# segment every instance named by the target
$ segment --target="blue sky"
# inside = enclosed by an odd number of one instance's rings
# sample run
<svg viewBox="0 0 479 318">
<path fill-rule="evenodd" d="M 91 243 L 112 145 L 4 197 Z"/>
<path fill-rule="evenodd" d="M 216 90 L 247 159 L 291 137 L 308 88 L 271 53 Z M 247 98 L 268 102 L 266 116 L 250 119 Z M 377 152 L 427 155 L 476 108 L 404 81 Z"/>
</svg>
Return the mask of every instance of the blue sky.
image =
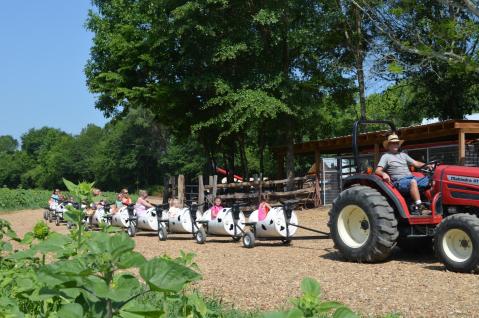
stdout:
<svg viewBox="0 0 479 318">
<path fill-rule="evenodd" d="M 66 1 L 62 0 L 16 0 L 2 2 L 0 15 L 0 135 L 9 134 L 18 138 L 30 128 L 48 126 L 62 129 L 71 133 L 77 133 L 90 122 L 102 126 L 106 121 L 101 112 L 94 108 L 94 96 L 89 93 L 85 83 L 83 68 L 88 58 L 92 35 L 84 29 L 84 24 L 88 10 L 91 6 L 89 0 Z"/>
</svg>

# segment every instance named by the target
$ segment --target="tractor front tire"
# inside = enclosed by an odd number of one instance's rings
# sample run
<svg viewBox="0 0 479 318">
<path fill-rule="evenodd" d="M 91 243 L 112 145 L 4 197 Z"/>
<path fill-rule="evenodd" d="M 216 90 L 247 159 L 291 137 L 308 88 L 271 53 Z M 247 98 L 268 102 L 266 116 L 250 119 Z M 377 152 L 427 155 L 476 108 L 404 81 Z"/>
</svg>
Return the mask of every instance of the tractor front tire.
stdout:
<svg viewBox="0 0 479 318">
<path fill-rule="evenodd" d="M 447 217 L 439 224 L 434 237 L 434 248 L 436 255 L 448 270 L 456 272 L 471 273 L 479 273 L 479 218 L 475 215 L 462 213 L 452 215 Z"/>
<path fill-rule="evenodd" d="M 383 261 L 388 257 L 395 246 L 399 234 L 397 227 L 398 223 L 393 210 L 384 196 L 375 189 L 370 187 L 357 185 L 342 191 L 338 197 L 334 200 L 332 207 L 329 213 L 329 220 L 328 224 L 335 246 L 340 252 L 344 258 L 350 261 L 367 262 L 373 263 Z"/>
</svg>

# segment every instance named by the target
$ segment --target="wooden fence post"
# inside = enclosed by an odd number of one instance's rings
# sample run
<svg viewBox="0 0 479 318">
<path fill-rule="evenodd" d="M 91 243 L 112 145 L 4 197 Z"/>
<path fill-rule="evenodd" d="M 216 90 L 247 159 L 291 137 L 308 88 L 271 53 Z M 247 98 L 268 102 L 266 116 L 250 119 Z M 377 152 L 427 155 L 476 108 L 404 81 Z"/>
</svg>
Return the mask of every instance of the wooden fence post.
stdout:
<svg viewBox="0 0 479 318">
<path fill-rule="evenodd" d="M 168 202 L 168 200 L 170 196 L 170 192 L 169 185 L 170 185 L 169 181 L 169 177 L 165 176 L 163 182 L 163 188 L 164 186 L 163 193 L 163 204 L 169 203 Z"/>
<path fill-rule="evenodd" d="M 185 179 L 184 175 L 179 175 L 178 178 L 178 199 L 180 203 L 181 207 L 185 206 L 184 205 L 185 195 Z"/>
<path fill-rule="evenodd" d="M 201 213 L 204 211 L 205 205 L 204 207 L 205 199 L 205 195 L 204 188 L 203 177 L 204 176 L 200 175 L 198 177 L 198 198 L 199 210 Z"/>
<path fill-rule="evenodd" d="M 218 177 L 219 176 L 215 175 L 213 177 L 213 191 L 212 193 L 213 201 L 214 199 L 217 195 L 217 181 Z"/>
</svg>

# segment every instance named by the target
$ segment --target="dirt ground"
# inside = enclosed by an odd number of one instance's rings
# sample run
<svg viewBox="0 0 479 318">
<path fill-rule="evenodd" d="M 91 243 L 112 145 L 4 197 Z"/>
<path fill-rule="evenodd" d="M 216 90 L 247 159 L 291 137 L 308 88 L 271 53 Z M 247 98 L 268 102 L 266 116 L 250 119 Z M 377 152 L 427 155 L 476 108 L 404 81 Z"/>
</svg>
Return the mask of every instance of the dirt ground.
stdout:
<svg viewBox="0 0 479 318">
<path fill-rule="evenodd" d="M 367 316 L 375 316 L 387 313 L 398 313 L 405 317 L 479 317 L 479 279 L 477 275 L 447 272 L 434 258 L 432 254 L 408 254 L 397 249 L 388 262 L 377 264 L 361 264 L 344 262 L 335 250 L 331 239 L 307 240 L 298 240 L 293 242 L 291 246 L 284 246 L 275 242 L 262 242 L 252 249 L 244 249 L 240 243 L 233 243 L 231 239 L 209 237 L 205 245 L 198 245 L 187 235 L 171 235 L 167 241 L 161 243 L 154 234 L 140 233 L 135 239 L 137 243 L 137 250 L 147 257 L 165 254 L 177 256 L 180 250 L 191 251 L 197 254 L 196 260 L 205 279 L 198 286 L 203 293 L 217 297 L 237 308 L 271 310 L 287 306 L 290 298 L 299 294 L 299 285 L 302 278 L 308 276 L 316 278 L 321 284 L 325 298 L 340 301 Z M 31 229 L 36 221 L 42 217 L 42 210 L 29 210 L 12 213 L 3 213 L 0 217 L 9 220 L 18 233 L 22 234 Z M 298 212 L 299 218 L 301 224 L 327 231 L 327 208 Z M 52 229 L 66 232 L 66 226 L 57 227 L 52 224 Z M 301 230 L 297 235 L 312 235 Z"/>
</svg>

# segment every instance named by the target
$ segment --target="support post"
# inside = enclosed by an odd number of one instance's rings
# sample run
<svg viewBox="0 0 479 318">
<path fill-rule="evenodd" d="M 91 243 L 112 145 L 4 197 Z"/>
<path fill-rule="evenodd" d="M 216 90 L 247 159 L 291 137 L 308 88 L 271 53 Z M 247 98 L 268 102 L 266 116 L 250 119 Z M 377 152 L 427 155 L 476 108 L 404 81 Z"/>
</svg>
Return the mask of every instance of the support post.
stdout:
<svg viewBox="0 0 479 318">
<path fill-rule="evenodd" d="M 259 178 L 259 202 L 261 202 L 261 198 L 263 193 L 263 175 L 264 174 L 260 173 Z"/>
<path fill-rule="evenodd" d="M 204 176 L 200 175 L 198 177 L 198 200 L 199 210 L 202 214 L 204 211 L 205 195 L 204 188 L 203 177 Z"/>
<path fill-rule="evenodd" d="M 170 196 L 170 186 L 169 177 L 165 176 L 163 179 L 163 204 L 169 203 L 168 202 L 168 200 Z"/>
<path fill-rule="evenodd" d="M 322 165 L 321 159 L 321 155 L 318 147 L 315 151 L 315 192 L 313 197 L 314 199 L 314 207 L 316 208 L 320 206 L 321 204 L 321 185 L 320 185 Z"/>
<path fill-rule="evenodd" d="M 179 175 L 178 178 L 178 199 L 180 203 L 181 207 L 185 206 L 184 205 L 185 195 L 185 179 L 184 175 Z"/>
<path fill-rule="evenodd" d="M 315 163 L 314 161 L 315 169 L 315 174 L 316 176 L 320 173 L 321 157 L 319 149 L 315 149 Z"/>
<path fill-rule="evenodd" d="M 213 193 L 212 191 L 213 201 L 214 199 L 217 195 L 217 183 L 218 175 L 214 175 L 213 178 Z"/>
<path fill-rule="evenodd" d="M 171 194 L 172 198 L 176 198 L 178 197 L 177 188 L 176 177 L 174 176 L 170 176 L 170 180 L 169 183 L 171 186 Z"/>
<path fill-rule="evenodd" d="M 459 131 L 458 146 L 458 161 L 459 165 L 464 165 L 465 163 L 465 158 L 466 154 L 465 147 L 465 133 L 462 129 Z"/>
</svg>

